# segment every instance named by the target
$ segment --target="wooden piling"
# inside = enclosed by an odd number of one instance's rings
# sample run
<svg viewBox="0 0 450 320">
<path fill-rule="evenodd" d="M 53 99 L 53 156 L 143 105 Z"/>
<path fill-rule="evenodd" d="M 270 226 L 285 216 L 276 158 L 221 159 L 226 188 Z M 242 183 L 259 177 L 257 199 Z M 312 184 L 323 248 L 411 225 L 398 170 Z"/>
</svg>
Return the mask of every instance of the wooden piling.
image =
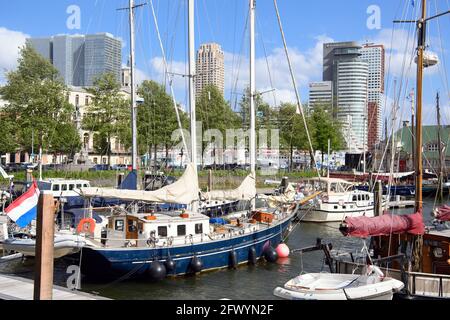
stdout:
<svg viewBox="0 0 450 320">
<path fill-rule="evenodd" d="M 54 205 L 54 199 L 52 193 L 48 191 L 41 191 L 37 212 L 37 233 L 36 238 L 35 271 L 34 294 L 34 300 L 52 300 L 53 286 L 54 252 L 54 214 L 55 210 Z"/>
<path fill-rule="evenodd" d="M 208 191 L 212 191 L 213 187 L 213 177 L 212 170 L 209 170 L 208 173 Z"/>
<path fill-rule="evenodd" d="M 375 182 L 374 197 L 374 216 L 381 216 L 383 211 L 382 206 L 383 189 L 381 181 L 377 181 Z M 390 199 L 386 200 L 389 201 L 389 200 Z"/>
</svg>

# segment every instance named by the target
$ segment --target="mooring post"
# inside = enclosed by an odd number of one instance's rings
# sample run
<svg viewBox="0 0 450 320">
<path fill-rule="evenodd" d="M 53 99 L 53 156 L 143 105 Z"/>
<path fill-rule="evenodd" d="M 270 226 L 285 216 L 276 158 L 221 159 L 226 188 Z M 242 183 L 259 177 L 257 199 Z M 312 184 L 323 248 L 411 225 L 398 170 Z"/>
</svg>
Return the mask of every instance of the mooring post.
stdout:
<svg viewBox="0 0 450 320">
<path fill-rule="evenodd" d="M 26 172 L 26 181 L 29 182 L 33 181 L 33 170 L 29 169 L 27 169 Z"/>
<path fill-rule="evenodd" d="M 374 216 L 381 216 L 382 214 L 382 204 L 383 190 L 381 181 L 377 180 L 375 184 L 374 199 Z M 389 201 L 389 199 L 386 200 Z"/>
<path fill-rule="evenodd" d="M 212 191 L 213 187 L 213 179 L 212 170 L 209 170 L 208 173 L 208 191 Z"/>
<path fill-rule="evenodd" d="M 38 204 L 37 213 L 37 229 L 36 240 L 35 265 L 34 300 L 52 300 L 53 286 L 54 250 L 54 214 L 55 210 L 54 205 L 54 199 L 51 191 L 41 191 Z"/>
</svg>

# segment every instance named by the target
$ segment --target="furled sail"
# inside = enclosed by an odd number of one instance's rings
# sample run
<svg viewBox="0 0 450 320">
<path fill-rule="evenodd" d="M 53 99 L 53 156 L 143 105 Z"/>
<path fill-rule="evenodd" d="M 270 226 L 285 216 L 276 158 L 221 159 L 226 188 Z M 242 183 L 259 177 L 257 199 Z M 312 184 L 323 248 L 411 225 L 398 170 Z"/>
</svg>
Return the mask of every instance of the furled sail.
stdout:
<svg viewBox="0 0 450 320">
<path fill-rule="evenodd" d="M 139 201 L 163 203 L 189 204 L 199 199 L 199 187 L 197 174 L 194 164 L 189 164 L 186 169 L 182 177 L 172 184 L 154 191 L 132 190 L 125 190 L 106 188 L 97 188 L 93 187 L 89 188 L 83 188 L 79 189 L 80 195 L 86 197 L 96 197 L 120 199 L 130 201 Z"/>
<path fill-rule="evenodd" d="M 414 214 L 404 215 L 398 215 L 386 214 L 376 217 L 347 217 L 341 225 L 340 230 L 344 236 L 349 236 L 353 237 L 366 238 L 372 236 L 377 236 L 395 234 L 407 233 L 415 235 L 424 234 L 425 228 L 421 211 Z"/>
<path fill-rule="evenodd" d="M 254 198 L 256 194 L 255 178 L 250 174 L 242 183 L 237 189 L 231 190 L 216 190 L 204 193 L 202 193 L 202 198 L 208 200 L 250 200 Z"/>
<path fill-rule="evenodd" d="M 281 195 L 261 196 L 261 198 L 265 198 L 268 201 L 269 207 L 274 208 L 278 207 L 281 204 L 286 204 L 291 203 L 296 200 L 295 199 L 296 195 L 296 190 L 293 184 L 291 182 L 286 188 L 285 192 Z"/>
<path fill-rule="evenodd" d="M 446 205 L 436 209 L 435 214 L 436 219 L 440 220 L 441 221 L 450 221 L 450 206 Z"/>
</svg>

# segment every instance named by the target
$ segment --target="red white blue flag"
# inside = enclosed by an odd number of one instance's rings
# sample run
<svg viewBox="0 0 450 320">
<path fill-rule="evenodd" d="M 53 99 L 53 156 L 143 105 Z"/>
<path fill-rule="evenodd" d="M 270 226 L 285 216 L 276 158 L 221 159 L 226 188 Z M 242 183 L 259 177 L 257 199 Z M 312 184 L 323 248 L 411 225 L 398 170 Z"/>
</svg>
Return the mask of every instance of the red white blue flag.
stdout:
<svg viewBox="0 0 450 320">
<path fill-rule="evenodd" d="M 31 187 L 22 195 L 17 199 L 12 202 L 5 211 L 8 217 L 16 223 L 19 227 L 23 228 L 30 224 L 33 219 L 36 219 L 37 215 L 37 208 L 39 197 L 40 192 L 35 181 L 34 181 Z"/>
</svg>

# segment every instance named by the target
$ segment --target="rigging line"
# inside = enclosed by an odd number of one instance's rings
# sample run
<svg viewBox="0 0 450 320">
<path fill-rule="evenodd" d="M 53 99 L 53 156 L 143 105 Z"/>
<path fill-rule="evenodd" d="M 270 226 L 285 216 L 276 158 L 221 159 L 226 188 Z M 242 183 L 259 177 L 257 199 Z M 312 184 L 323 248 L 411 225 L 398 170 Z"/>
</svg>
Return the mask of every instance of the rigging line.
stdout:
<svg viewBox="0 0 450 320">
<path fill-rule="evenodd" d="M 238 14 L 237 7 L 237 3 L 235 0 L 234 5 L 235 5 L 234 20 L 233 39 L 233 44 L 232 51 L 233 55 L 232 56 L 231 71 L 230 84 L 230 88 L 232 88 L 233 84 L 233 79 L 235 64 L 235 56 L 236 44 L 237 24 L 237 12 Z M 232 104 L 232 94 L 230 97 L 230 107 Z"/>
<path fill-rule="evenodd" d="M 387 88 L 386 93 L 384 97 L 384 111 L 386 112 L 388 96 L 391 88 L 390 83 L 391 73 L 392 73 L 391 69 L 391 65 L 393 53 L 394 34 L 396 29 L 396 25 L 397 24 L 393 23 L 390 46 L 388 63 L 387 72 Z M 385 137 L 386 142 L 384 148 L 383 154 L 375 177 L 375 181 L 378 180 L 379 174 L 380 171 L 383 166 L 387 151 L 389 147 L 391 136 L 387 136 L 389 137 Z M 407 8 L 406 8 L 408 4 L 405 2 L 403 9 L 402 18 L 403 21 L 406 17 L 407 13 L 406 12 Z M 374 189 L 374 185 L 372 188 L 372 193 Z M 400 9 L 400 5 L 398 9 L 399 11 Z M 387 128 L 386 131 L 387 133 Z"/>
<path fill-rule="evenodd" d="M 266 64 L 268 72 L 269 79 L 271 88 L 272 89 L 274 88 L 272 76 L 270 69 L 270 65 L 268 59 L 267 52 L 264 39 L 262 28 L 259 22 L 259 19 L 255 19 L 257 23 L 258 27 L 258 28 L 260 31 L 261 37 L 261 41 L 265 57 Z M 277 106 L 277 100 L 276 98 L 275 91 L 272 91 L 274 103 L 273 107 L 276 108 Z"/>
<path fill-rule="evenodd" d="M 153 0 L 149 0 L 155 25 L 162 54 L 165 71 L 167 75 L 171 92 L 173 102 L 176 114 L 178 125 L 180 129 L 180 133 L 182 138 L 184 148 L 185 148 L 186 152 L 188 152 L 188 150 L 184 134 L 180 116 L 179 113 L 178 107 L 176 102 L 175 95 L 172 83 L 173 79 L 171 75 L 168 73 L 166 57 L 159 30 L 158 21 L 155 13 L 153 4 Z"/>
<path fill-rule="evenodd" d="M 278 9 L 277 0 L 273 0 L 274 5 L 280 30 L 287 59 L 294 88 L 296 96 L 298 107 L 297 113 L 301 113 L 306 131 L 309 144 L 310 150 L 313 156 L 312 156 L 316 171 L 320 180 L 321 177 L 314 154 L 315 155 L 313 146 L 307 123 L 302 104 L 300 98 L 299 92 L 297 88 L 296 80 L 293 71 L 286 41 L 282 25 L 280 14 Z"/>
<path fill-rule="evenodd" d="M 213 42 L 216 42 L 216 39 L 213 27 L 212 26 L 209 14 L 209 11 L 206 4 L 205 0 L 203 0 L 203 3 L 204 9 L 206 13 L 206 18 L 212 36 Z M 215 1 L 214 3 L 216 3 Z"/>
<path fill-rule="evenodd" d="M 440 25 L 439 19 L 437 19 L 437 28 L 439 37 L 439 41 L 442 58 L 442 63 L 443 69 L 438 63 L 438 66 L 442 80 L 443 81 L 447 91 L 447 98 L 450 99 L 449 83 L 448 76 L 446 70 L 448 70 L 446 64 L 446 58 L 445 60 L 446 55 L 444 54 L 444 50 Z M 435 5 L 436 15 L 438 11 L 437 5 L 437 1 L 435 1 Z M 442 74 L 444 75 L 442 78 Z"/>
</svg>

